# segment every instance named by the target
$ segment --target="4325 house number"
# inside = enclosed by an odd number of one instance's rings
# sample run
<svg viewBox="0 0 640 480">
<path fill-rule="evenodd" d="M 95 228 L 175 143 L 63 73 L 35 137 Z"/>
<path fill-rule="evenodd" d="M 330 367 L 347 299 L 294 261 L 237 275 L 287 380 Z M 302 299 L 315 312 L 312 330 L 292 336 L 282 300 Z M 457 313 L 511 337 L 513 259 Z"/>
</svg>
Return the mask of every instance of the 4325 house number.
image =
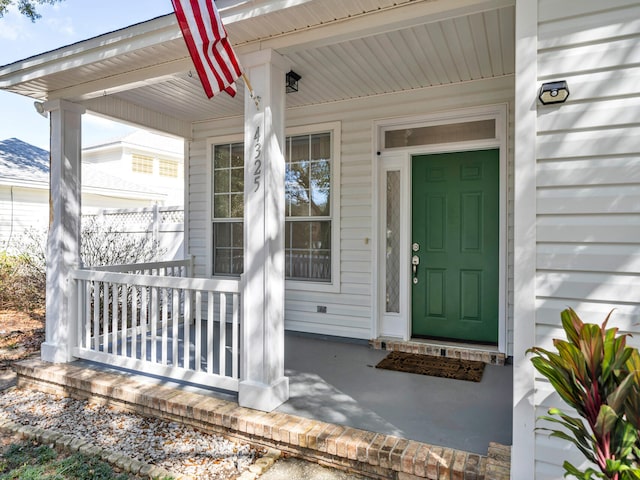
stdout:
<svg viewBox="0 0 640 480">
<path fill-rule="evenodd" d="M 253 137 L 254 143 L 253 171 L 253 173 L 255 188 L 254 192 L 257 192 L 260 188 L 261 184 L 262 168 L 262 146 L 260 132 L 260 126 L 258 126 Z"/>
</svg>

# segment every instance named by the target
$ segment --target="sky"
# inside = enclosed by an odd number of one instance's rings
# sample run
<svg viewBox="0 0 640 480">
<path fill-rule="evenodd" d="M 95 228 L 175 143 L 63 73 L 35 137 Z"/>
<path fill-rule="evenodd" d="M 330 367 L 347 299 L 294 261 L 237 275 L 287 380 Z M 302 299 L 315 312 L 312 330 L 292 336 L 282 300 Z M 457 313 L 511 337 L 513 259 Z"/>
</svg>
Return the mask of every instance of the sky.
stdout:
<svg viewBox="0 0 640 480">
<path fill-rule="evenodd" d="M 170 0 L 64 0 L 59 4 L 38 6 L 38 12 L 43 16 L 34 23 L 13 8 L 0 20 L 0 67 L 29 57 L 163 15 L 173 11 Z M 42 117 L 35 111 L 32 99 L 0 90 L 0 141 L 9 138 L 16 138 L 44 149 L 49 150 L 49 120 Z M 132 127 L 91 115 L 83 115 L 83 146 L 93 145 L 108 140 L 121 137 L 133 131 Z"/>
</svg>

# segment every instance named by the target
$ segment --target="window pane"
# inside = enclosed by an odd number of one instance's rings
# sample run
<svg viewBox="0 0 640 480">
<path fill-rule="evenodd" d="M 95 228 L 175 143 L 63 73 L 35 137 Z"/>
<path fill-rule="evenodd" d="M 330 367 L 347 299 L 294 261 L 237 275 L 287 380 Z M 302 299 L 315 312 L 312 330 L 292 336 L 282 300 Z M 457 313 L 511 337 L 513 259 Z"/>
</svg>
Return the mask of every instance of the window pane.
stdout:
<svg viewBox="0 0 640 480">
<path fill-rule="evenodd" d="M 400 293 L 399 289 L 400 273 L 400 259 L 399 255 L 400 243 L 400 171 L 387 171 L 386 214 L 386 308 L 386 312 L 400 313 Z"/>
<path fill-rule="evenodd" d="M 290 209 L 290 216 L 309 216 L 309 194 L 308 190 L 297 189 L 289 191 Z"/>
<path fill-rule="evenodd" d="M 294 248 L 310 248 L 310 222 L 291 222 L 291 246 Z"/>
<path fill-rule="evenodd" d="M 227 223 L 214 223 L 214 245 L 217 247 L 231 247 L 231 224 Z"/>
<path fill-rule="evenodd" d="M 221 170 L 214 170 L 214 193 L 225 193 L 230 191 L 230 173 L 228 169 Z"/>
<path fill-rule="evenodd" d="M 391 148 L 458 142 L 482 139 L 492 139 L 496 137 L 496 128 L 495 119 L 443 125 L 438 125 L 385 131 L 385 148 Z"/>
<path fill-rule="evenodd" d="M 291 246 L 292 224 L 295 222 L 285 222 L 285 249 L 289 249 Z"/>
<path fill-rule="evenodd" d="M 309 222 L 311 229 L 311 235 L 312 247 L 316 249 L 331 249 L 331 224 L 328 220 L 324 222 Z"/>
<path fill-rule="evenodd" d="M 132 171 L 138 173 L 153 174 L 153 164 L 154 162 L 152 157 L 145 156 L 133 154 L 132 159 Z"/>
<path fill-rule="evenodd" d="M 330 281 L 331 277 L 331 252 L 328 250 L 314 250 L 311 255 L 310 264 L 310 269 L 311 273 L 309 279 L 319 281 Z"/>
<path fill-rule="evenodd" d="M 213 236 L 214 240 L 213 244 L 214 258 L 214 275 L 218 274 L 229 275 L 240 275 L 243 271 L 243 222 L 223 223 L 213 222 Z"/>
<path fill-rule="evenodd" d="M 235 275 L 241 275 L 243 272 L 243 249 L 232 249 L 232 258 L 231 273 Z"/>
<path fill-rule="evenodd" d="M 326 161 L 316 161 L 311 163 L 311 186 L 314 188 L 320 188 L 327 189 L 330 187 L 331 175 L 331 167 L 330 162 L 325 160 Z"/>
<path fill-rule="evenodd" d="M 230 153 L 228 144 L 224 145 L 218 145 L 214 146 L 214 169 L 228 168 L 230 165 Z"/>
<path fill-rule="evenodd" d="M 214 256 L 214 274 L 231 274 L 231 250 L 223 249 L 215 249 Z"/>
<path fill-rule="evenodd" d="M 287 221 L 285 231 L 288 237 L 285 241 L 285 256 L 286 260 L 285 271 L 286 277 L 290 279 L 320 281 L 331 282 L 331 221 L 314 222 L 306 221 Z"/>
<path fill-rule="evenodd" d="M 232 168 L 231 171 L 231 192 L 244 193 L 244 168 Z"/>
<path fill-rule="evenodd" d="M 327 159 L 331 157 L 331 136 L 329 132 L 325 133 L 317 134 L 311 136 L 311 160 L 322 160 Z"/>
<path fill-rule="evenodd" d="M 310 168 L 310 162 L 303 161 L 290 164 L 286 171 L 286 183 L 288 187 L 293 188 L 309 188 Z"/>
<path fill-rule="evenodd" d="M 178 162 L 170 160 L 159 160 L 159 173 L 161 176 L 172 177 L 178 177 Z"/>
<path fill-rule="evenodd" d="M 236 143 L 231 145 L 231 167 L 244 167 L 244 143 Z"/>
<path fill-rule="evenodd" d="M 232 226 L 232 241 L 231 245 L 234 247 L 238 247 L 242 249 L 243 245 L 243 222 L 235 222 L 231 224 Z"/>
<path fill-rule="evenodd" d="M 312 190 L 311 207 L 311 216 L 330 216 L 330 195 L 329 190 Z"/>
<path fill-rule="evenodd" d="M 244 215 L 244 198 L 242 194 L 231 194 L 231 218 L 242 218 Z"/>
<path fill-rule="evenodd" d="M 309 160 L 309 137 L 310 136 L 306 135 L 291 137 L 291 152 L 289 162 L 297 162 L 303 160 Z"/>
<path fill-rule="evenodd" d="M 229 195 L 225 194 L 221 195 L 214 195 L 214 218 L 229 218 L 230 214 L 230 202 Z"/>
<path fill-rule="evenodd" d="M 290 139 L 291 151 L 291 157 L 286 170 L 286 199 L 287 215 L 300 217 L 313 216 L 330 216 L 331 163 L 330 159 L 331 133 L 318 134 L 293 137 Z M 310 156 L 315 161 L 307 161 Z"/>
<path fill-rule="evenodd" d="M 289 278 L 296 279 L 305 279 L 309 278 L 309 265 L 308 250 L 295 250 L 293 249 L 288 251 L 286 257 L 289 262 L 289 266 L 285 269 L 290 272 Z"/>
</svg>

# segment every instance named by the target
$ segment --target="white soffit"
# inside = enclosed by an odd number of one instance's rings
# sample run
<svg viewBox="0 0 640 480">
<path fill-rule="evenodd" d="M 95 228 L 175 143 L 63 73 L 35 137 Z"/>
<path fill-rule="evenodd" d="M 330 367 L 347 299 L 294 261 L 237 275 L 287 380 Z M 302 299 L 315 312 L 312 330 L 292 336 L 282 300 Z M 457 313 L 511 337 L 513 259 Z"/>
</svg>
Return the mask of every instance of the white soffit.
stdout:
<svg viewBox="0 0 640 480">
<path fill-rule="evenodd" d="M 274 48 L 285 55 L 294 70 L 302 76 L 298 92 L 287 95 L 287 107 L 295 107 L 514 74 L 515 9 L 513 0 L 262 0 L 218 0 L 231 39 L 240 55 L 263 48 Z M 243 88 L 234 99 L 222 94 L 209 101 L 204 95 L 172 14 L 5 67 L 0 67 L 0 87 L 38 99 L 65 98 L 92 106 L 96 97 L 114 98 L 188 122 L 243 114 Z"/>
</svg>

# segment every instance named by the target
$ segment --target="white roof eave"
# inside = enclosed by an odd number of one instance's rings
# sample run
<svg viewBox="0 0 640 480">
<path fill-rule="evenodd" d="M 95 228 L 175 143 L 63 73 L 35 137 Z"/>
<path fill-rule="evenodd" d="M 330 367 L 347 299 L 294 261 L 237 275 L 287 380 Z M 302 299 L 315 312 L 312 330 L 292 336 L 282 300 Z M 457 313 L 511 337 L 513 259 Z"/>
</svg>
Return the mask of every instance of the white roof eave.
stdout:
<svg viewBox="0 0 640 480">
<path fill-rule="evenodd" d="M 182 38 L 174 13 L 170 13 L 156 18 L 37 55 L 0 67 L 0 88 L 23 94 L 28 94 L 22 91 L 12 90 L 13 86 L 65 70 L 77 68 L 120 55 L 124 50 L 128 53 L 140 49 Z M 303 4 L 314 0 L 219 0 L 217 3 L 223 22 L 227 25 L 270 13 L 276 10 Z M 34 97 L 37 92 L 31 92 Z"/>
<path fill-rule="evenodd" d="M 98 60 L 103 60 L 117 56 L 122 52 L 124 47 L 129 51 L 176 39 L 181 37 L 174 15 L 170 14 L 164 16 L 66 46 L 0 67 L 0 88 L 7 88 L 37 78 L 41 78 L 59 71 L 79 67 L 90 64 Z"/>
</svg>

